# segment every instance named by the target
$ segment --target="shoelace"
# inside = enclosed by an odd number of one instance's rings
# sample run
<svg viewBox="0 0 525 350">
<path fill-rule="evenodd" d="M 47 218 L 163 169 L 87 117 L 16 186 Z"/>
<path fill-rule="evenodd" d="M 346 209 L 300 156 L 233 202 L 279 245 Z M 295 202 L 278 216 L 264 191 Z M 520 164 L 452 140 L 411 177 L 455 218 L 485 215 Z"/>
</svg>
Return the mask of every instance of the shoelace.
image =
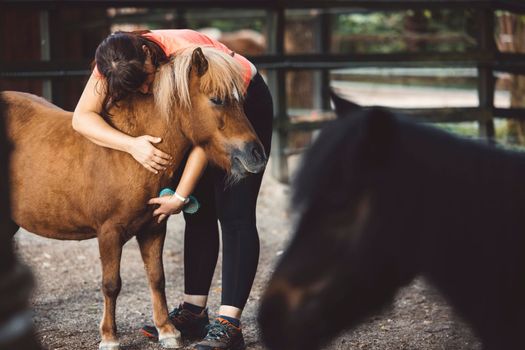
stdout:
<svg viewBox="0 0 525 350">
<path fill-rule="evenodd" d="M 205 339 L 210 340 L 219 340 L 223 338 L 225 336 L 229 338 L 230 336 L 228 333 L 228 325 L 219 321 L 214 321 L 207 326 L 207 334 L 205 338 Z"/>
<path fill-rule="evenodd" d="M 181 314 L 182 309 L 180 308 L 175 308 L 170 312 L 169 313 L 169 317 L 172 318 L 178 316 L 180 314 Z"/>
<path fill-rule="evenodd" d="M 169 318 L 172 319 L 178 318 L 179 319 L 182 321 L 188 320 L 189 319 L 188 314 L 183 312 L 184 310 L 183 308 L 179 306 L 179 307 L 173 309 L 169 314 Z"/>
</svg>

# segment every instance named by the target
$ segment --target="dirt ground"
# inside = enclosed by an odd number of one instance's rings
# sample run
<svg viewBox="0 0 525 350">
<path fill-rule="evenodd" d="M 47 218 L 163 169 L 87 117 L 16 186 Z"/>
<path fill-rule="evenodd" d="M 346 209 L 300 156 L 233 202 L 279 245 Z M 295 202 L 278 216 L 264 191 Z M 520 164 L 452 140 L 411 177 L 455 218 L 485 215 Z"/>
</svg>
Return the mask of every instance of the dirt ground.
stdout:
<svg viewBox="0 0 525 350">
<path fill-rule="evenodd" d="M 98 326 L 102 312 L 102 296 L 100 290 L 101 271 L 96 240 L 69 242 L 46 239 L 21 231 L 16 235 L 16 246 L 20 257 L 33 269 L 37 282 L 37 287 L 32 302 L 34 310 L 34 322 L 38 337 L 47 349 L 71 349 L 78 350 L 97 349 L 99 341 Z M 440 296 L 422 280 L 417 280 L 398 294 L 393 306 L 380 315 L 375 316 L 358 328 L 343 334 L 329 345 L 326 349 L 424 349 L 428 350 L 449 349 L 481 349 L 480 345 L 466 326 L 453 315 L 450 309 Z M 290 224 L 287 206 L 289 188 L 276 182 L 267 171 L 258 203 L 258 226 L 261 238 L 261 254 L 258 274 L 242 320 L 248 349 L 264 349 L 258 338 L 258 332 L 255 320 L 258 302 L 275 263 L 285 246 L 289 236 Z M 151 321 L 151 307 L 148 287 L 136 240 L 131 240 L 125 245 L 122 261 L 122 290 L 118 300 L 117 321 L 122 348 L 126 350 L 151 349 L 162 349 L 159 345 L 144 338 L 139 332 L 140 326 Z M 179 304 L 183 290 L 183 264 L 182 247 L 183 219 L 177 216 L 170 218 L 166 246 L 164 254 L 167 279 L 167 292 L 170 308 Z M 220 267 L 219 263 L 211 291 L 209 307 L 213 316 L 217 310 L 221 290 Z M 190 349 L 192 344 L 187 344 L 186 349 Z"/>
</svg>

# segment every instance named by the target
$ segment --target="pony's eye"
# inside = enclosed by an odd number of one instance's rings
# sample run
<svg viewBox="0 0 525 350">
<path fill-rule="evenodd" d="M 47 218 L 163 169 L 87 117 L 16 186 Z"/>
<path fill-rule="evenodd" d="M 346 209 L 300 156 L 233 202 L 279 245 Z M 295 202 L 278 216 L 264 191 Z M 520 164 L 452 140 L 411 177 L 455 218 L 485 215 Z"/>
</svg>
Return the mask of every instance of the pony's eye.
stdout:
<svg viewBox="0 0 525 350">
<path fill-rule="evenodd" d="M 210 101 L 214 104 L 220 106 L 224 105 L 224 100 L 222 100 L 222 99 L 218 97 L 213 97 L 215 98 L 210 98 Z"/>
</svg>

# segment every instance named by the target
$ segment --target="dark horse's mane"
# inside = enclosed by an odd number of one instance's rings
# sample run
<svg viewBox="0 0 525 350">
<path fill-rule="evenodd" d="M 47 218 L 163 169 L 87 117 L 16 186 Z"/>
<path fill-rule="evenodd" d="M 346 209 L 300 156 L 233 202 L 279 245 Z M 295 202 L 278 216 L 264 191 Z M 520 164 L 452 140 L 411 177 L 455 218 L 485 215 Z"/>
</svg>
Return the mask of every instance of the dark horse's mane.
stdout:
<svg viewBox="0 0 525 350">
<path fill-rule="evenodd" d="M 459 181 L 466 180 L 470 183 L 482 186 L 486 184 L 501 184 L 502 180 L 517 180 L 513 184 L 521 188 L 520 179 L 524 179 L 525 163 L 525 153 L 518 151 L 505 149 L 500 146 L 488 144 L 485 140 L 474 139 L 456 135 L 433 126 L 414 121 L 405 116 L 398 115 L 382 107 L 362 107 L 344 100 L 345 110 L 337 110 L 338 118 L 330 122 L 321 132 L 316 141 L 304 156 L 293 180 L 292 201 L 294 208 L 301 207 L 309 200 L 321 196 L 327 186 L 334 185 L 334 180 L 323 175 L 339 171 L 346 174 L 353 165 L 349 163 L 356 155 L 360 161 L 377 167 L 384 165 L 394 157 L 399 148 L 403 148 L 406 155 L 423 167 Z M 341 197 L 346 195 L 345 190 L 340 190 Z M 342 100 L 334 94 L 332 100 Z M 505 169 L 505 174 L 500 173 Z"/>
</svg>

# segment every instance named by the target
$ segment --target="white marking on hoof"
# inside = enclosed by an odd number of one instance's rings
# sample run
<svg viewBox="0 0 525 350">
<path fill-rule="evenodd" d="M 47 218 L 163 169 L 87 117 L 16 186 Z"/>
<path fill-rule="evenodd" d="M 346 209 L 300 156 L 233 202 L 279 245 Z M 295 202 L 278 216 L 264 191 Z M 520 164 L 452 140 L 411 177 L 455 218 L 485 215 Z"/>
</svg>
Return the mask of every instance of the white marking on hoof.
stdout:
<svg viewBox="0 0 525 350">
<path fill-rule="evenodd" d="M 179 331 L 178 334 L 174 335 L 171 334 L 167 335 L 161 335 L 159 338 L 159 343 L 163 348 L 172 349 L 182 348 L 183 344 L 181 337 Z"/>
<path fill-rule="evenodd" d="M 119 342 L 117 341 L 101 341 L 101 342 L 99 345 L 99 350 L 118 350 L 120 349 Z"/>
</svg>

